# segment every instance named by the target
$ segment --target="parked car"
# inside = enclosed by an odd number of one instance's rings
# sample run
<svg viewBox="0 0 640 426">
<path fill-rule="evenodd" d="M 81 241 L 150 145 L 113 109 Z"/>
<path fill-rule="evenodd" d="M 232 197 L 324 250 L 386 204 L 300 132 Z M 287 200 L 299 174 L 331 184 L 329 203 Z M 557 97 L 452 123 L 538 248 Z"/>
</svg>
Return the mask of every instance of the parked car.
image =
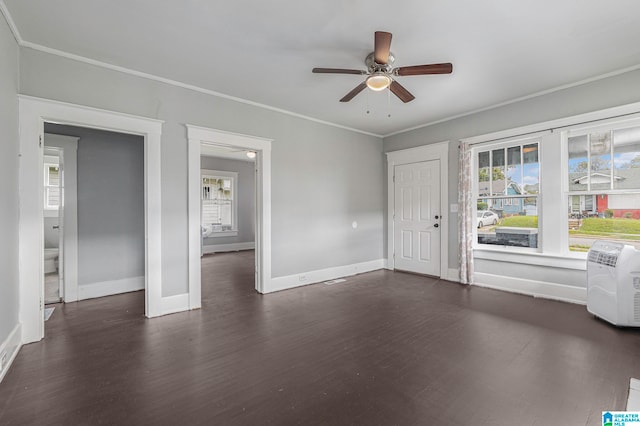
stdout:
<svg viewBox="0 0 640 426">
<path fill-rule="evenodd" d="M 497 223 L 499 219 L 497 214 L 492 211 L 477 211 L 477 226 L 478 228 L 486 226 L 498 224 Z"/>
</svg>

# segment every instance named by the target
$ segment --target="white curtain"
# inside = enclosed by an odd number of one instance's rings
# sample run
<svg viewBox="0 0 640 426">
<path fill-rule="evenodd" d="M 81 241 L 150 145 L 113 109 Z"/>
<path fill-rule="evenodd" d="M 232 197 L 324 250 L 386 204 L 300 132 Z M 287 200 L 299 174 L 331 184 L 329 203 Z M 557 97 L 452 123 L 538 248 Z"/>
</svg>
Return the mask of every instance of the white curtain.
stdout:
<svg viewBox="0 0 640 426">
<path fill-rule="evenodd" d="M 458 231 L 459 237 L 460 269 L 460 282 L 466 284 L 472 284 L 474 271 L 473 260 L 473 233 L 475 222 L 473 215 L 472 180 L 472 164 L 471 149 L 470 145 L 461 142 L 459 146 L 459 181 L 458 194 L 459 211 L 458 215 L 459 223 Z"/>
</svg>

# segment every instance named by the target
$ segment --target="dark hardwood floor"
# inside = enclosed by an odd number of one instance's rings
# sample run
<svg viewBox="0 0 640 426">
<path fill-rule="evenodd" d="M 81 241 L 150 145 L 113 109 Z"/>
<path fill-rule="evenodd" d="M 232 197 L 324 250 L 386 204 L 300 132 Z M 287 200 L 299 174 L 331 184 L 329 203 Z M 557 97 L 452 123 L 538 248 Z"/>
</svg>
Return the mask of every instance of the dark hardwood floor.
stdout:
<svg viewBox="0 0 640 426">
<path fill-rule="evenodd" d="M 46 325 L 46 338 L 41 342 L 24 346 L 0 387 L 0 424 L 137 424 L 286 425 L 290 424 L 429 425 L 600 425 L 601 410 L 624 410 L 629 377 L 640 377 L 640 331 L 612 327 L 588 314 L 583 306 L 554 302 L 396 272 L 378 271 L 348 278 L 347 282 L 331 285 L 318 284 L 264 296 L 253 291 L 253 252 L 208 255 L 203 261 L 203 309 L 149 320 L 143 318 L 143 292 L 60 305 Z"/>
</svg>

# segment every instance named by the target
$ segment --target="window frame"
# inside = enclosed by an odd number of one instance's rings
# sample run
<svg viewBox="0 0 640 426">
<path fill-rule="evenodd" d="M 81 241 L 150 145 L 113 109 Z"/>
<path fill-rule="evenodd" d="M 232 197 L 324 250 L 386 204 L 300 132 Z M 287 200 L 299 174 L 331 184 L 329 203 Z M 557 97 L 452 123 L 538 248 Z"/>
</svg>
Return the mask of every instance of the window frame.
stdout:
<svg viewBox="0 0 640 426">
<path fill-rule="evenodd" d="M 211 238 L 230 237 L 237 236 L 239 232 L 238 219 L 238 173 L 236 172 L 206 169 L 201 169 L 200 180 L 200 226 L 203 227 L 202 218 L 203 220 L 202 180 L 203 178 L 226 179 L 231 178 L 231 191 L 232 195 L 231 210 L 231 216 L 232 224 L 230 230 L 213 231 L 207 238 Z"/>
<path fill-rule="evenodd" d="M 611 185 L 609 189 L 592 189 L 589 177 L 587 190 L 581 191 L 571 191 L 569 187 L 569 138 L 580 136 L 589 135 L 593 133 L 603 132 L 607 131 L 612 133 L 617 130 L 633 127 L 640 127 L 640 114 L 633 114 L 626 117 L 613 117 L 605 118 L 589 123 L 578 124 L 569 126 L 561 132 L 561 142 L 562 150 L 561 154 L 562 162 L 562 195 L 565 205 L 565 209 L 572 208 L 569 204 L 569 197 L 576 196 L 588 197 L 589 196 L 593 197 L 594 209 L 598 207 L 596 197 L 601 194 L 612 195 L 640 195 L 640 187 L 637 189 L 612 189 L 615 172 L 613 155 L 615 155 L 615 146 L 612 136 L 611 143 Z M 571 251 L 569 247 L 569 236 L 568 213 L 564 218 L 564 231 L 561 239 L 563 250 L 563 254 L 569 257 L 576 257 L 586 260 L 588 252 L 581 252 Z M 591 147 L 589 143 L 587 156 L 589 163 L 587 170 L 587 176 L 593 173 L 590 169 Z M 582 208 L 584 202 L 581 198 L 580 207 Z"/>
<path fill-rule="evenodd" d="M 502 245 L 484 244 L 478 243 L 478 230 L 476 226 L 473 226 L 473 246 L 474 252 L 482 250 L 500 252 L 515 252 L 525 254 L 536 254 L 543 253 L 543 230 L 541 216 L 543 169 L 543 148 L 542 137 L 546 132 L 521 136 L 499 140 L 489 141 L 472 145 L 471 149 L 472 163 L 472 209 L 473 217 L 477 218 L 477 200 L 483 198 L 487 199 L 502 200 L 502 206 L 513 205 L 507 203 L 507 200 L 511 200 L 515 198 L 522 199 L 535 197 L 538 214 L 538 223 L 537 248 Z M 493 151 L 499 149 L 506 149 L 513 146 L 522 146 L 537 143 L 538 147 L 538 161 L 539 167 L 538 194 L 514 195 L 506 195 L 506 187 L 504 195 L 488 195 L 481 197 L 479 194 L 478 181 L 479 169 L 479 152 L 489 151 L 491 160 Z M 505 174 L 508 161 L 505 154 Z M 489 194 L 493 192 L 491 183 L 489 186 Z M 489 169 L 490 177 L 492 172 L 490 161 Z"/>
<path fill-rule="evenodd" d="M 56 157 L 46 155 L 43 165 L 44 178 L 43 187 L 43 198 L 44 196 L 43 204 L 44 211 L 50 213 L 55 213 L 59 212 L 62 195 L 61 191 L 62 173 L 58 159 Z M 50 188 L 57 188 L 59 192 L 59 204 L 54 206 L 50 205 L 48 196 Z M 58 185 L 51 185 L 49 181 L 49 167 L 54 167 L 58 168 L 59 177 L 58 178 L 59 182 Z"/>
</svg>

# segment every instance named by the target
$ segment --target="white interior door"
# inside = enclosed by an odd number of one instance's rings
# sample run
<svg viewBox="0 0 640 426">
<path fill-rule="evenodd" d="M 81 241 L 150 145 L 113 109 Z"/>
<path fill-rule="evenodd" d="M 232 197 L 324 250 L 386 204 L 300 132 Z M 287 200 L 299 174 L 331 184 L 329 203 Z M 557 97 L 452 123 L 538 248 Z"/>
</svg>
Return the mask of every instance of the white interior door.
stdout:
<svg viewBox="0 0 640 426">
<path fill-rule="evenodd" d="M 394 209 L 394 253 L 395 269 L 436 276 L 440 276 L 440 235 L 441 231 L 440 224 L 441 213 L 440 208 L 440 174 L 439 159 L 425 162 L 407 164 L 395 166 L 394 173 L 395 204 Z"/>
</svg>

